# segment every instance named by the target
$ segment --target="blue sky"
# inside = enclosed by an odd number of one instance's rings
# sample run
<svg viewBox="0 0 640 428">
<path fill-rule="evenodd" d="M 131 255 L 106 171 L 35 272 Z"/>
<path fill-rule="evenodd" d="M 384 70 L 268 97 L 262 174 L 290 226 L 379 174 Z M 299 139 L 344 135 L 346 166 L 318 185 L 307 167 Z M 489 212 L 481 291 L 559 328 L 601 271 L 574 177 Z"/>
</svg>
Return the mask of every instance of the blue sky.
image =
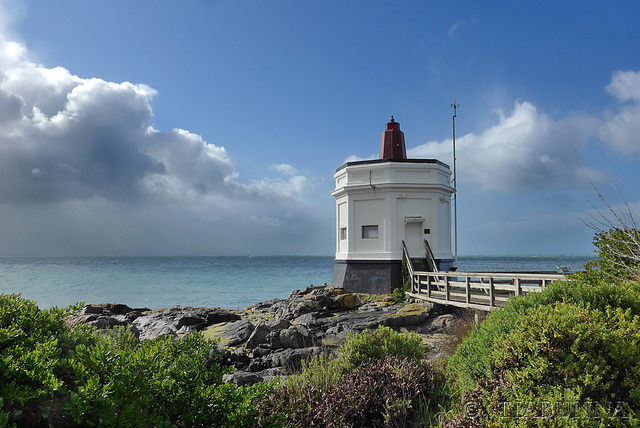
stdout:
<svg viewBox="0 0 640 428">
<path fill-rule="evenodd" d="M 376 157 L 385 121 L 393 114 L 404 132 L 409 157 L 438 158 L 451 165 L 452 74 L 459 108 L 457 122 L 459 254 L 592 254 L 592 231 L 584 223 L 593 212 L 587 198 L 601 207 L 589 182 L 593 182 L 614 206 L 622 202 L 615 187 L 635 211 L 640 205 L 639 173 L 640 143 L 640 5 L 635 1 L 597 2 L 256 1 L 158 0 L 92 2 L 0 0 L 0 236 L 0 255 L 131 255 L 334 254 L 334 171 L 348 159 Z"/>
</svg>

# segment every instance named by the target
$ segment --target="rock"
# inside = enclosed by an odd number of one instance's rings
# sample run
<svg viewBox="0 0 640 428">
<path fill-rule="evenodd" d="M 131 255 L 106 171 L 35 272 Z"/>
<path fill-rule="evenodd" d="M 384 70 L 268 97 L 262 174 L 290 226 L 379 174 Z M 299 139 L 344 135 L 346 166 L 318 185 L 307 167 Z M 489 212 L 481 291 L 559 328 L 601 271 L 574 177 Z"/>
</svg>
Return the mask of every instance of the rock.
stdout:
<svg viewBox="0 0 640 428">
<path fill-rule="evenodd" d="M 177 322 L 177 328 L 179 329 L 185 326 L 202 325 L 206 325 L 207 321 L 204 319 L 197 316 L 188 313 L 181 317 L 178 317 Z"/>
<path fill-rule="evenodd" d="M 224 331 L 224 335 L 228 337 L 227 346 L 237 346 L 241 344 L 247 340 L 250 336 L 254 329 L 253 325 L 250 321 L 246 320 L 240 320 L 232 323 L 227 326 Z"/>
<path fill-rule="evenodd" d="M 337 318 L 328 318 L 326 313 L 319 313 L 315 312 L 302 315 L 294 319 L 293 321 L 295 324 L 304 325 L 313 330 L 320 329 L 325 330 L 333 326 L 337 323 Z"/>
<path fill-rule="evenodd" d="M 237 370 L 231 373 L 223 375 L 223 381 L 225 382 L 232 383 L 238 386 L 250 385 L 258 383 L 263 380 L 259 374 L 255 373 Z"/>
<path fill-rule="evenodd" d="M 224 349 L 218 346 L 217 346 L 209 350 L 208 354 L 205 358 L 204 365 L 206 369 L 211 369 L 214 365 L 223 366 L 229 366 L 232 364 L 231 359 L 224 351 Z"/>
<path fill-rule="evenodd" d="M 280 339 L 280 334 L 282 330 L 274 330 L 269 333 L 267 337 L 267 340 L 269 348 L 273 350 L 282 348 L 283 346 Z"/>
<path fill-rule="evenodd" d="M 343 294 L 337 295 L 335 300 L 341 309 L 353 309 L 356 305 L 356 298 L 350 293 L 347 293 Z"/>
<path fill-rule="evenodd" d="M 217 308 L 213 308 L 211 309 L 201 309 L 198 315 L 206 320 L 209 325 L 214 324 L 225 322 L 236 321 L 241 319 L 240 315 L 234 312 L 225 309 Z"/>
<path fill-rule="evenodd" d="M 247 369 L 247 371 L 252 372 L 258 372 L 263 370 L 269 368 L 269 366 L 265 358 L 257 358 L 252 360 Z"/>
<path fill-rule="evenodd" d="M 126 321 L 130 323 L 131 323 L 137 318 L 143 315 L 143 311 L 141 310 L 132 310 L 132 311 L 124 315 Z"/>
<path fill-rule="evenodd" d="M 319 312 L 323 310 L 323 308 L 318 302 L 311 300 L 305 300 L 297 300 L 291 303 L 289 307 L 289 313 L 285 315 L 286 318 L 291 319 L 297 318 L 301 315 L 313 312 Z"/>
<path fill-rule="evenodd" d="M 265 369 L 257 372 L 248 372 L 239 370 L 235 370 L 228 374 L 223 375 L 223 381 L 232 383 L 238 386 L 250 385 L 252 384 L 271 381 L 277 378 L 281 378 L 286 373 L 280 368 L 273 368 L 269 369 Z"/>
<path fill-rule="evenodd" d="M 246 308 L 246 309 L 251 310 L 256 310 L 269 309 L 273 307 L 277 303 L 283 301 L 280 299 L 273 299 L 263 302 L 257 303 Z"/>
<path fill-rule="evenodd" d="M 271 353 L 271 349 L 264 347 L 257 347 L 252 350 L 252 356 L 255 358 L 261 358 Z"/>
<path fill-rule="evenodd" d="M 430 308 L 429 304 L 423 303 L 411 303 L 400 308 L 395 312 L 390 312 L 386 317 L 386 325 L 393 327 L 406 327 L 424 323 L 430 317 L 429 308 Z"/>
<path fill-rule="evenodd" d="M 88 304 L 83 307 L 80 314 L 94 314 L 117 315 L 124 315 L 129 313 L 133 311 L 149 311 L 149 308 L 139 308 L 133 309 L 126 305 L 122 304 L 116 304 L 107 303 L 103 304 L 98 304 L 96 305 Z"/>
<path fill-rule="evenodd" d="M 270 331 L 273 331 L 285 329 L 290 327 L 292 323 L 288 320 L 284 319 L 280 319 L 278 320 L 273 320 L 266 323 L 266 324 Z"/>
<path fill-rule="evenodd" d="M 248 367 L 252 360 L 250 356 L 240 349 L 236 349 L 230 352 L 229 352 L 227 356 L 230 361 L 231 365 L 237 368 L 244 368 Z"/>
<path fill-rule="evenodd" d="M 290 372 L 300 371 L 302 361 L 310 361 L 315 356 L 320 354 L 321 352 L 319 347 L 306 347 L 308 348 L 290 349 L 286 348 L 270 354 L 264 358 L 270 368 L 281 367 Z"/>
<path fill-rule="evenodd" d="M 87 324 L 93 327 L 100 329 L 107 329 L 112 328 L 116 326 L 121 326 L 129 324 L 114 316 L 101 316 L 92 321 L 87 322 Z"/>
<path fill-rule="evenodd" d="M 104 312 L 104 308 L 100 305 L 85 305 L 82 309 L 80 313 L 80 314 L 84 315 L 89 314 L 101 314 Z"/>
<path fill-rule="evenodd" d="M 262 322 L 257 325 L 251 334 L 245 346 L 248 349 L 253 349 L 257 347 L 262 344 L 267 344 L 267 338 L 271 330 L 266 323 Z"/>
<path fill-rule="evenodd" d="M 437 317 L 431 322 L 431 326 L 434 328 L 439 329 L 445 328 L 451 325 L 454 321 L 456 319 L 454 315 L 450 314 L 445 314 Z"/>
<path fill-rule="evenodd" d="M 292 326 L 285 330 L 281 330 L 279 334 L 280 343 L 282 347 L 287 348 L 294 349 L 307 347 L 312 345 L 313 339 L 308 330 L 303 326 Z"/>
<path fill-rule="evenodd" d="M 353 313 L 348 313 L 339 315 L 335 325 L 341 326 L 343 330 L 345 330 L 351 333 L 359 333 L 366 329 L 374 329 L 381 325 L 386 325 L 387 320 L 379 314 L 367 312 L 362 313 L 357 312 Z"/>
<path fill-rule="evenodd" d="M 430 357 L 440 357 L 444 353 L 450 325 L 458 321 L 451 308 L 433 305 L 418 300 L 397 304 L 386 296 L 353 294 L 343 289 L 325 285 L 292 292 L 287 299 L 275 299 L 250 306 L 242 310 L 230 310 L 218 308 L 199 308 L 175 306 L 167 309 L 151 310 L 144 308 L 132 309 L 125 305 L 115 304 L 87 305 L 64 321 L 71 327 L 86 324 L 102 330 L 124 325 L 132 329 L 140 341 L 151 340 L 160 336 L 167 336 L 177 339 L 193 331 L 201 331 L 208 338 L 219 338 L 220 347 L 227 351 L 223 354 L 216 351 L 204 363 L 233 366 L 236 371 L 225 377 L 230 383 L 247 384 L 263 381 L 269 372 L 279 370 L 277 376 L 298 370 L 302 361 L 324 352 L 336 351 L 348 336 L 383 325 L 399 331 L 410 331 L 421 335 Z"/>
<path fill-rule="evenodd" d="M 177 338 L 177 330 L 172 319 L 167 319 L 162 316 L 162 314 L 157 314 L 153 315 L 147 315 L 138 317 L 133 321 L 133 325 L 140 331 L 140 340 L 143 341 L 151 340 L 161 336 L 168 336 L 173 338 Z"/>
<path fill-rule="evenodd" d="M 116 315 L 123 315 L 128 313 L 132 311 L 134 309 L 132 309 L 126 305 L 122 304 L 105 304 L 104 307 L 107 310 Z M 146 308 L 141 308 L 143 309 L 137 309 L 140 310 L 150 310 Z"/>
</svg>

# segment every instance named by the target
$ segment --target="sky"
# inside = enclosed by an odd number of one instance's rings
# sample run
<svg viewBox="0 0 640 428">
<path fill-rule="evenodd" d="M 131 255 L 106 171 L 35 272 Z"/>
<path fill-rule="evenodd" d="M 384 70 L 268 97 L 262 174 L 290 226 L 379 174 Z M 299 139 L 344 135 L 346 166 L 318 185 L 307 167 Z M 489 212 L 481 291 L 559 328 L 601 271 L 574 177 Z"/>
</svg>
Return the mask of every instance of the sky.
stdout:
<svg viewBox="0 0 640 428">
<path fill-rule="evenodd" d="M 608 2 L 397 1 L 223 0 L 122 0 L 73 2 L 66 0 L 0 0 L 0 256 L 203 255 L 333 255 L 335 248 L 334 172 L 347 160 L 377 158 L 383 127 L 392 114 L 402 126 L 409 158 L 437 158 L 452 166 L 452 108 L 455 79 L 458 228 L 459 255 L 593 254 L 591 216 L 606 210 L 595 189 L 615 208 L 640 209 L 640 4 L 635 0 Z"/>
</svg>

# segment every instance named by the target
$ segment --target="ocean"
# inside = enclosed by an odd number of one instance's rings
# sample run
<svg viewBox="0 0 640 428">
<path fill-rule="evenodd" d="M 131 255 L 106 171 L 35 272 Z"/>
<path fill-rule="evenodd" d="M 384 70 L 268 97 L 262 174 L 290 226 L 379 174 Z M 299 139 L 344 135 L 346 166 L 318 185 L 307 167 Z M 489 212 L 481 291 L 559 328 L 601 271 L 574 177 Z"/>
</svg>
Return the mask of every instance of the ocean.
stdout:
<svg viewBox="0 0 640 428">
<path fill-rule="evenodd" d="M 276 298 L 286 298 L 293 290 L 330 283 L 333 267 L 333 257 L 287 256 L 267 256 L 261 257 L 0 257 L 0 293 L 8 294 L 21 293 L 23 297 L 38 302 L 39 308 L 64 307 L 80 302 L 91 303 L 122 303 L 131 307 L 164 308 L 176 305 L 239 309 L 255 303 Z M 458 264 L 460 272 L 539 271 L 554 271 L 556 266 L 567 265 L 578 271 L 592 256 L 459 256 Z"/>
</svg>

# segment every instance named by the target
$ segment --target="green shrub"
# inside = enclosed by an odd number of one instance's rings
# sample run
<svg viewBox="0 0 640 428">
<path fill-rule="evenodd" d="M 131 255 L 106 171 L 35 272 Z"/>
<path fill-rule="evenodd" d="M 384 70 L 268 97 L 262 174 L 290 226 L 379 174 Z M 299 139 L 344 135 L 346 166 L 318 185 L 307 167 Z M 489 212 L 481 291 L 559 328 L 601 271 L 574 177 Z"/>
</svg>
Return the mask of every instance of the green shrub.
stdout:
<svg viewBox="0 0 640 428">
<path fill-rule="evenodd" d="M 458 348 L 448 363 L 448 372 L 461 400 L 449 414 L 444 425 L 448 427 L 521 426 L 639 426 L 640 394 L 640 287 L 638 283 L 640 259 L 640 236 L 637 230 L 626 227 L 597 233 L 594 240 L 600 259 L 586 264 L 585 271 L 574 275 L 567 281 L 558 281 L 540 293 L 510 299 L 505 307 L 492 313 Z"/>
<path fill-rule="evenodd" d="M 68 341 L 68 332 L 61 318 L 72 310 L 53 309 L 41 311 L 34 302 L 22 298 L 18 295 L 10 295 L 0 294 L 0 395 L 3 399 L 2 415 L 8 415 L 8 422 L 22 421 L 21 425 L 35 425 L 60 412 L 59 399 L 64 397 L 67 386 L 74 383 L 65 346 Z"/>
<path fill-rule="evenodd" d="M 397 304 L 404 302 L 406 299 L 406 295 L 405 290 L 401 287 L 396 287 L 395 289 L 394 287 L 390 294 L 392 301 Z"/>
<path fill-rule="evenodd" d="M 640 423 L 640 317 L 629 310 L 609 308 L 603 311 L 573 304 L 562 302 L 557 304 L 537 307 L 522 317 L 519 324 L 501 341 L 501 346 L 494 349 L 492 355 L 495 361 L 494 376 L 478 382 L 478 388 L 466 393 L 463 401 L 475 409 L 476 415 L 458 415 L 451 426 L 459 426 L 466 422 L 478 422 L 475 416 L 486 426 L 530 426 L 534 421 L 541 426 L 627 426 Z M 529 408 L 523 412 L 523 405 Z M 608 408 L 611 403 L 613 411 Z"/>
<path fill-rule="evenodd" d="M 92 346 L 80 345 L 76 347 L 75 369 L 86 381 L 71 395 L 70 408 L 74 422 L 81 425 L 124 426 L 181 426 L 188 427 L 229 426 L 252 426 L 257 412 L 257 402 L 269 393 L 273 385 L 268 384 L 242 388 L 222 383 L 222 377 L 225 371 L 213 362 L 222 356 L 215 343 L 194 332 L 179 340 L 163 337 L 135 346 L 133 334 L 124 328 L 116 328 L 108 335 L 92 331 L 96 341 Z"/>
<path fill-rule="evenodd" d="M 313 390 L 321 392 L 327 391 L 340 381 L 344 373 L 344 367 L 340 365 L 333 356 L 322 354 L 314 357 L 310 362 L 302 361 L 302 369 L 299 374 L 290 375 L 284 380 L 284 384 L 294 397 L 300 398 L 304 400 L 304 392 L 309 385 Z"/>
<path fill-rule="evenodd" d="M 421 360 L 424 354 L 424 347 L 419 336 L 414 333 L 400 334 L 388 327 L 380 326 L 375 330 L 366 330 L 359 334 L 348 336 L 338 352 L 340 362 L 345 366 L 345 370 L 350 370 L 360 365 L 374 361 L 383 359 L 388 356 L 392 356 L 403 357 L 415 361 Z"/>
<path fill-rule="evenodd" d="M 531 293 L 524 296 L 511 298 L 504 308 L 493 312 L 481 325 L 479 329 L 473 331 L 471 335 L 460 344 L 456 352 L 449 360 L 449 370 L 462 394 L 474 388 L 478 380 L 491 377 L 496 374 L 494 351 L 501 347 L 504 337 L 520 326 L 524 321 L 524 316 L 531 311 L 542 306 L 552 306 L 562 301 L 581 307 L 604 311 L 609 307 L 629 310 L 631 315 L 640 315 L 640 288 L 636 283 L 625 286 L 606 284 L 596 286 L 574 279 L 566 281 L 557 281 L 540 293 Z"/>
<path fill-rule="evenodd" d="M 275 385 L 269 384 L 241 388 L 221 382 L 224 371 L 216 362 L 222 356 L 217 344 L 196 333 L 177 340 L 162 338 L 139 344 L 131 331 L 123 327 L 104 331 L 97 331 L 85 326 L 72 331 L 64 325 L 63 317 L 74 308 L 39 310 L 34 302 L 23 299 L 18 295 L 0 295 L 0 426 L 14 423 L 20 426 L 175 426 L 193 427 L 226 426 L 232 427 L 254 426 L 259 402 L 271 392 Z"/>
</svg>

